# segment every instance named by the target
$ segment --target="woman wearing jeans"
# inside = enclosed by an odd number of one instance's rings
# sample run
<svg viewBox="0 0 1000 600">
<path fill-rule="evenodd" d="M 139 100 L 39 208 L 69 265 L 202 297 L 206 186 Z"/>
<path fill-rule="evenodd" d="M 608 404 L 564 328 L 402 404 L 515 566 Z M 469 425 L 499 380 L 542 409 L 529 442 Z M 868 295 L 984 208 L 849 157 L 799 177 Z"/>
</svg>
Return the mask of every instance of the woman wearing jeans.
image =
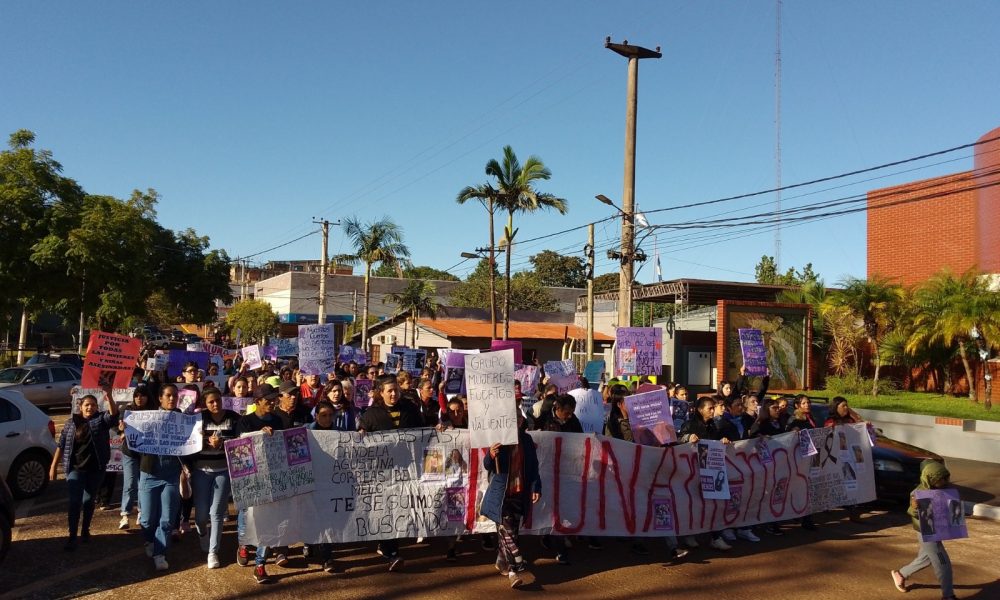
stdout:
<svg viewBox="0 0 1000 600">
<path fill-rule="evenodd" d="M 240 417 L 233 411 L 224 409 L 221 394 L 216 388 L 205 389 L 203 397 L 206 409 L 201 412 L 202 419 L 203 448 L 201 452 L 193 456 L 189 463 L 192 479 L 193 496 L 196 513 L 196 526 L 202 550 L 208 553 L 207 568 L 212 569 L 221 567 L 218 555 L 221 540 L 223 524 L 227 514 L 230 483 L 224 447 L 224 441 L 238 437 L 238 422 Z M 211 518 L 211 529 L 209 534 L 208 525 Z"/>
<path fill-rule="evenodd" d="M 146 554 L 153 559 L 155 569 L 159 571 L 166 570 L 169 566 L 165 558 L 165 552 L 169 544 L 174 520 L 180 508 L 179 481 L 183 464 L 178 457 L 143 454 L 140 460 L 140 476 L 138 489 L 140 498 L 141 516 L 140 522 L 144 533 Z M 177 411 L 177 386 L 171 383 L 165 383 L 160 387 L 159 410 Z"/>
<path fill-rule="evenodd" d="M 123 479 L 121 505 L 121 518 L 119 525 L 119 530 L 127 530 L 132 509 L 139 506 L 138 497 L 139 465 L 140 454 L 128 448 L 127 440 L 123 439 L 121 448 L 122 452 Z M 149 388 L 144 384 L 139 384 L 133 393 L 133 400 L 131 404 L 125 407 L 125 411 L 137 411 L 150 409 Z M 118 429 L 124 439 L 125 425 L 123 420 L 118 424 Z M 139 525 L 138 518 L 135 525 Z"/>
<path fill-rule="evenodd" d="M 80 537 L 83 544 L 90 541 L 90 526 L 94 511 L 94 500 L 102 481 L 110 455 L 109 431 L 118 424 L 118 410 L 114 402 L 109 402 L 109 412 L 99 412 L 97 398 L 88 394 L 81 399 L 79 414 L 73 414 L 62 430 L 49 472 L 49 480 L 56 480 L 58 463 L 63 462 L 69 496 L 69 509 L 68 514 L 69 538 L 64 550 L 71 551 L 76 548 L 78 527 L 82 510 L 83 519 Z"/>
</svg>

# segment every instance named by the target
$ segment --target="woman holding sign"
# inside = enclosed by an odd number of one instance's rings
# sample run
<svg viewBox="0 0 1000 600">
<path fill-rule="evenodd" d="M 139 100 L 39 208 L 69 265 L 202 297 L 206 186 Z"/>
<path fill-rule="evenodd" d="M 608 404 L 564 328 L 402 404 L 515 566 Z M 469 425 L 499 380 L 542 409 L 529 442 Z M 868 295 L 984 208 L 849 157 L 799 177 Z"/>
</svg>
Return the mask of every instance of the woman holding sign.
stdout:
<svg viewBox="0 0 1000 600">
<path fill-rule="evenodd" d="M 714 420 L 715 410 L 715 403 L 712 397 L 703 397 L 698 400 L 694 414 L 684 425 L 679 435 L 679 442 L 684 443 L 696 443 L 699 439 L 718 440 L 730 445 L 731 440 L 724 436 L 718 429 Z M 732 548 L 724 539 L 721 531 L 712 531 L 710 546 L 718 550 L 728 550 Z"/>
<path fill-rule="evenodd" d="M 202 551 L 208 552 L 207 567 L 213 569 L 221 566 L 218 554 L 221 542 L 223 523 L 227 515 L 230 490 L 230 481 L 224 448 L 225 440 L 239 438 L 238 427 L 239 415 L 233 411 L 224 409 L 221 394 L 217 388 L 205 390 L 203 398 L 206 409 L 201 412 L 203 443 L 201 452 L 192 456 L 189 462 L 189 468 L 192 475 L 192 486 L 193 498 L 196 509 L 196 528 L 199 535 Z M 211 522 L 210 535 L 208 528 L 209 518 Z"/>
<path fill-rule="evenodd" d="M 139 462 L 142 455 L 130 449 L 124 435 L 125 429 L 124 421 L 119 421 L 118 430 L 122 437 L 121 449 L 122 453 L 123 479 L 119 529 L 126 531 L 129 527 L 129 520 L 133 507 L 139 507 L 138 498 Z M 140 384 L 134 390 L 132 403 L 125 407 L 125 412 L 147 410 L 151 408 L 150 403 L 149 388 L 144 384 Z M 136 526 L 140 526 L 137 518 Z"/>
<path fill-rule="evenodd" d="M 153 559 L 155 569 L 161 571 L 170 568 L 164 556 L 170 541 L 175 519 L 179 514 L 180 506 L 179 482 L 182 468 L 182 463 L 178 457 L 147 454 L 141 454 L 139 490 L 141 517 L 140 521 L 145 539 L 145 554 Z M 180 412 L 177 408 L 178 398 L 176 384 L 166 383 L 160 387 L 159 410 Z"/>
<path fill-rule="evenodd" d="M 64 549 L 70 552 L 76 548 L 78 527 L 82 510 L 83 520 L 79 539 L 84 543 L 90 542 L 90 528 L 95 506 L 95 497 L 102 481 L 110 455 L 109 431 L 118 424 L 118 407 L 113 401 L 109 401 L 109 412 L 99 411 L 97 397 L 87 394 L 81 400 L 79 414 L 73 414 L 62 429 L 49 471 L 49 478 L 54 481 L 57 476 L 58 465 L 62 462 L 69 495 L 69 507 L 68 514 L 69 538 Z M 107 396 L 112 396 L 108 387 Z"/>
<path fill-rule="evenodd" d="M 941 541 L 924 541 L 921 534 L 916 493 L 922 490 L 942 489 L 950 487 L 950 473 L 942 463 L 932 460 L 926 460 L 921 463 L 920 483 L 911 493 L 908 513 L 911 517 L 913 526 L 918 531 L 919 547 L 918 554 L 912 562 L 898 570 L 890 571 L 894 585 L 899 592 L 908 592 L 906 579 L 930 565 L 940 584 L 943 600 L 954 599 L 952 566 L 948 554 Z"/>
</svg>

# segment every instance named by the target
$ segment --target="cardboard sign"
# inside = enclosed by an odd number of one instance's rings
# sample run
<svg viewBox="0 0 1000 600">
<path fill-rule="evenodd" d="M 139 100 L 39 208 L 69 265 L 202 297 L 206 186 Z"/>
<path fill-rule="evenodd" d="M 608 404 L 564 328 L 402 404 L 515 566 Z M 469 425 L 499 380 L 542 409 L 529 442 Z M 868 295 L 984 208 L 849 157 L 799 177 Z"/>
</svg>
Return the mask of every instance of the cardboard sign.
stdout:
<svg viewBox="0 0 1000 600">
<path fill-rule="evenodd" d="M 200 452 L 202 448 L 202 415 L 188 415 L 178 412 L 162 410 L 148 410 L 146 411 L 126 411 L 124 420 L 126 425 L 125 435 L 130 449 L 140 453 L 171 456 L 183 456 Z"/>
<path fill-rule="evenodd" d="M 605 405 L 601 394 L 593 389 L 578 388 L 568 392 L 576 401 L 575 414 L 582 426 L 584 433 L 591 433 L 602 434 L 606 415 L 605 406 L 610 410 L 610 405 Z"/>
<path fill-rule="evenodd" d="M 512 349 L 514 352 L 514 358 L 515 364 L 523 364 L 522 342 L 511 340 L 491 340 L 491 351 L 495 351 L 507 349 Z"/>
<path fill-rule="evenodd" d="M 676 431 L 671 417 L 668 397 L 664 388 L 652 391 L 624 397 L 628 413 L 629 423 L 636 443 L 644 445 L 663 445 L 675 442 L 677 438 Z"/>
<path fill-rule="evenodd" d="M 512 349 L 465 356 L 465 375 L 468 403 L 469 431 L 473 448 L 490 447 L 495 443 L 506 444 L 516 444 L 518 440 L 517 433 L 517 409 L 514 392 L 514 371 L 513 350 Z"/>
<path fill-rule="evenodd" d="M 114 388 L 127 388 L 130 384 L 134 368 L 141 349 L 141 340 L 127 336 L 93 330 L 92 329 L 84 362 L 81 384 L 84 387 L 99 387 L 110 386 Z"/>
<path fill-rule="evenodd" d="M 920 535 L 923 542 L 934 542 L 954 539 L 967 538 L 968 534 L 963 504 L 956 489 L 951 488 L 918 490 L 915 494 Z"/>
<path fill-rule="evenodd" d="M 738 332 L 743 361 L 746 368 L 746 374 L 750 376 L 765 376 L 768 370 L 766 350 L 762 333 L 760 329 L 744 328 L 739 328 Z"/>
<path fill-rule="evenodd" d="M 696 443 L 698 462 L 698 469 L 701 492 L 704 499 L 730 499 L 730 493 L 728 479 L 728 472 L 725 453 L 725 446 L 721 441 L 709 440 L 700 440 Z"/>
<path fill-rule="evenodd" d="M 262 359 L 262 355 L 260 346 L 255 344 L 256 345 L 246 346 L 241 349 L 241 353 L 244 364 L 248 370 L 255 370 L 259 369 L 263 366 Z"/>
<path fill-rule="evenodd" d="M 294 337 L 292 338 L 281 338 L 273 339 L 271 343 L 275 347 L 277 357 L 290 357 L 299 355 L 298 337 Z"/>
<path fill-rule="evenodd" d="M 234 502 L 239 510 L 311 492 L 315 489 L 316 482 L 312 464 L 312 453 L 306 428 L 299 427 L 275 432 L 271 436 L 259 431 L 225 443 L 225 450 L 231 481 Z"/>
<path fill-rule="evenodd" d="M 646 328 L 620 327 L 616 330 L 616 357 L 615 376 L 632 375 L 660 375 L 662 368 L 662 328 Z"/>
</svg>

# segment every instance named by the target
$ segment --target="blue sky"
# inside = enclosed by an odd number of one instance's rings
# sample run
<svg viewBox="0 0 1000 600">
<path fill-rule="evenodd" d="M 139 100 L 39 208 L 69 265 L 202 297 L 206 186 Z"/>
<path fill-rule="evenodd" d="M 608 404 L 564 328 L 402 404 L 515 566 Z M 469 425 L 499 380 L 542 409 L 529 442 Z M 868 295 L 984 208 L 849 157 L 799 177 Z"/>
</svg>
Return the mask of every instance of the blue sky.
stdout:
<svg viewBox="0 0 1000 600">
<path fill-rule="evenodd" d="M 509 143 L 522 159 L 538 154 L 554 173 L 539 189 L 568 199 L 570 212 L 518 218 L 522 241 L 613 215 L 594 195 L 621 199 L 626 61 L 602 47 L 605 36 L 663 50 L 664 57 L 640 64 L 636 199 L 642 211 L 771 188 L 775 181 L 774 69 L 775 17 L 774 2 L 510 2 L 499 4 L 465 2 L 87 2 L 5 3 L 0 9 L 3 91 L 0 95 L 0 134 L 27 127 L 88 192 L 126 197 L 136 187 L 160 192 L 159 220 L 170 228 L 193 227 L 235 257 L 250 255 L 309 233 L 312 217 L 390 217 L 402 225 L 415 261 L 465 275 L 474 265 L 458 255 L 487 243 L 486 213 L 478 204 L 458 206 L 453 199 L 463 186 L 485 182 L 484 164 Z M 996 40 L 1000 2 L 785 2 L 783 11 L 782 180 L 787 184 L 845 172 L 974 141 L 1000 123 L 1000 56 Z M 737 228 L 728 232 L 659 233 L 663 276 L 751 280 L 759 256 L 775 252 L 772 231 L 746 236 Z M 810 263 L 830 284 L 844 275 L 865 276 L 865 216 L 859 214 L 782 229 L 782 265 Z M 972 168 L 969 151 L 881 173 L 885 178 L 828 191 L 785 192 L 784 206 L 855 194 L 877 187 Z M 761 212 L 774 200 L 769 195 L 720 205 L 648 215 L 654 225 Z M 581 254 L 585 229 L 515 247 L 514 268 L 528 268 L 527 256 L 546 248 Z M 318 234 L 251 260 L 319 257 Z M 597 225 L 598 273 L 614 269 L 603 253 L 619 236 L 616 221 Z M 347 251 L 335 229 L 330 252 Z M 638 275 L 643 282 L 655 277 L 649 264 Z"/>
</svg>

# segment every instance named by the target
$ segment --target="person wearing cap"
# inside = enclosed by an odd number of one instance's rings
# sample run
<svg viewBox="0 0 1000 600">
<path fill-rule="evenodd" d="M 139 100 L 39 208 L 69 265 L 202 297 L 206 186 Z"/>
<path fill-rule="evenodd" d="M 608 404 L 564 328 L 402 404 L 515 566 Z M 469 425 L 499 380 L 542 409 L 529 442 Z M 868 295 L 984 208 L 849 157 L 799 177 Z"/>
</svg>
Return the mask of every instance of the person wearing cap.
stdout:
<svg viewBox="0 0 1000 600">
<path fill-rule="evenodd" d="M 254 393 L 255 402 L 254 412 L 241 417 L 238 426 L 239 434 L 243 434 L 261 431 L 268 435 L 273 435 L 274 431 L 279 431 L 285 429 L 283 421 L 275 412 L 275 407 L 280 393 L 269 384 L 265 383 L 257 387 Z M 239 546 L 237 556 L 237 562 L 241 567 L 248 564 L 249 549 L 244 543 L 246 528 L 246 509 L 239 510 L 238 521 L 238 536 Z M 265 566 L 269 548 L 265 546 L 257 546 L 255 554 L 255 561 L 254 578 L 257 583 L 262 584 L 273 582 L 266 572 Z M 277 566 L 284 566 L 288 562 L 284 552 L 279 547 L 276 562 Z"/>
<path fill-rule="evenodd" d="M 201 451 L 189 458 L 188 463 L 191 474 L 193 498 L 196 508 L 196 527 L 202 550 L 208 554 L 207 567 L 213 569 L 221 566 L 218 554 L 221 543 L 223 523 L 226 517 L 230 492 L 230 481 L 224 447 L 225 440 L 237 438 L 240 415 L 233 411 L 224 409 L 221 392 L 216 388 L 205 389 L 203 397 L 206 408 L 201 412 L 203 447 Z M 207 527 L 211 518 L 211 534 Z"/>
<path fill-rule="evenodd" d="M 118 431 L 122 439 L 121 445 L 123 482 L 120 509 L 121 518 L 119 524 L 119 530 L 129 530 L 129 518 L 134 506 L 139 508 L 138 495 L 139 468 L 141 455 L 129 448 L 125 434 L 125 426 L 124 419 L 120 419 L 118 426 Z M 144 384 L 140 384 L 134 389 L 132 402 L 123 408 L 124 413 L 135 411 L 148 410 L 153 408 L 150 404 L 150 389 Z M 135 524 L 139 527 L 139 516 Z"/>
<path fill-rule="evenodd" d="M 278 400 L 278 406 L 274 411 L 277 416 L 282 419 L 285 429 L 302 426 L 306 425 L 312 421 L 311 411 L 300 404 L 299 399 L 300 388 L 292 381 L 282 381 L 278 388 L 279 395 Z"/>
</svg>

